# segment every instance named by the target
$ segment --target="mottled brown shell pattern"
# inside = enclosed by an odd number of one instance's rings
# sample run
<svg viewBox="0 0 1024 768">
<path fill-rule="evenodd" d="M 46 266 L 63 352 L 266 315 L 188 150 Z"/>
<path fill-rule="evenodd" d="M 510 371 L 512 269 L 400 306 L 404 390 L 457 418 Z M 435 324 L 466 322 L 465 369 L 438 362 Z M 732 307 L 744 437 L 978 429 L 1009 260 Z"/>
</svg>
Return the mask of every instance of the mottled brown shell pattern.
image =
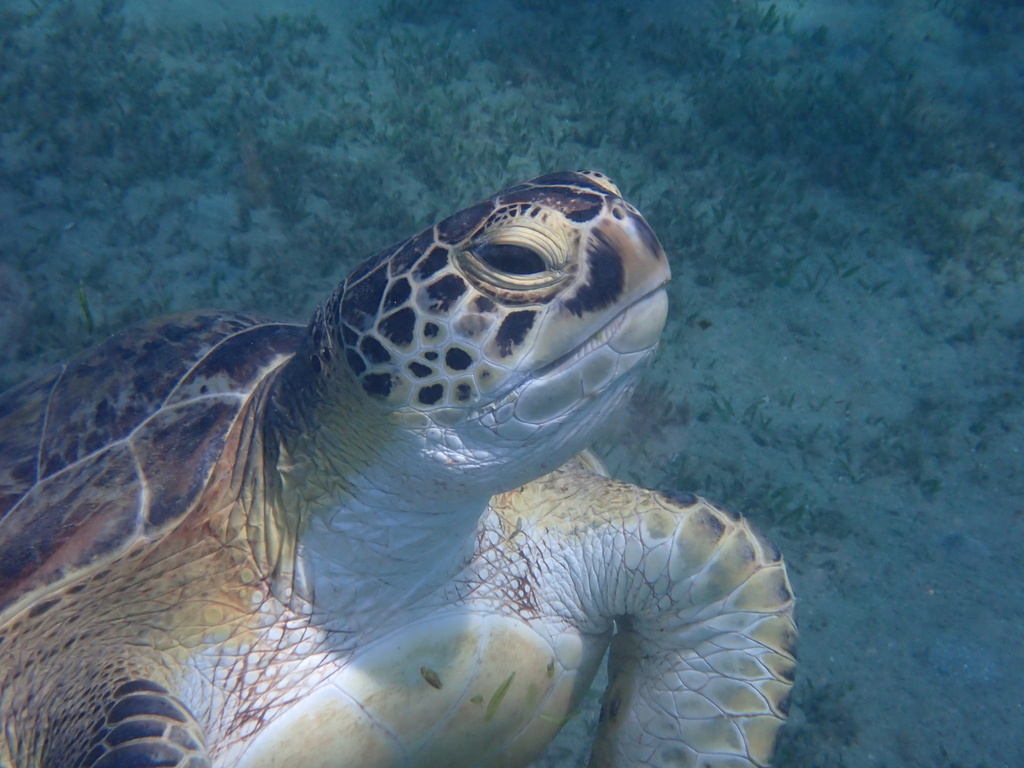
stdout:
<svg viewBox="0 0 1024 768">
<path fill-rule="evenodd" d="M 0 612 L 85 570 L 102 567 L 142 540 L 154 541 L 186 516 L 208 483 L 210 473 L 223 448 L 226 435 L 258 382 L 294 353 L 305 332 L 302 326 L 266 322 L 248 314 L 207 313 L 177 316 L 124 330 L 67 364 L 49 369 L 38 377 L 0 395 Z"/>
</svg>

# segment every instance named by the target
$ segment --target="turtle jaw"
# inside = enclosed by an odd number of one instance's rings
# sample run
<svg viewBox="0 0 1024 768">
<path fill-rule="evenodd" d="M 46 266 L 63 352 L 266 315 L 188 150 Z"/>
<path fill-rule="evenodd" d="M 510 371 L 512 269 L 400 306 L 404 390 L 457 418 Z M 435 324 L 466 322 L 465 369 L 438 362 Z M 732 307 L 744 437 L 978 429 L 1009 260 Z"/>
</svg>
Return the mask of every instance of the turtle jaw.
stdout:
<svg viewBox="0 0 1024 768">
<path fill-rule="evenodd" d="M 606 346 L 615 353 L 629 360 L 628 368 L 636 364 L 631 356 L 641 353 L 643 359 L 647 359 L 659 346 L 661 333 L 667 320 L 668 304 L 667 292 L 662 286 L 635 302 L 599 329 L 588 339 L 550 363 L 532 373 L 532 378 L 548 378 L 572 368 L 586 359 L 601 346 Z M 594 385 L 584 381 L 585 394 L 594 389 Z"/>
<path fill-rule="evenodd" d="M 660 336 L 667 316 L 668 302 L 666 289 L 659 288 L 635 302 L 578 346 L 534 372 L 508 394 L 475 417 L 476 421 L 492 430 L 498 439 L 520 442 L 534 440 L 541 430 L 563 424 L 577 410 L 599 410 L 605 415 L 611 408 L 601 406 L 605 398 L 616 400 L 621 390 L 630 389 L 638 374 L 660 345 Z"/>
<path fill-rule="evenodd" d="M 457 467 L 465 479 L 495 490 L 508 490 L 559 466 L 588 445 L 610 415 L 629 396 L 642 370 L 660 346 L 660 336 L 668 311 L 667 291 L 661 286 L 634 302 L 569 352 L 522 377 L 519 383 L 499 398 L 476 410 L 447 409 L 409 419 L 406 423 L 418 436 L 420 449 L 448 472 Z"/>
</svg>

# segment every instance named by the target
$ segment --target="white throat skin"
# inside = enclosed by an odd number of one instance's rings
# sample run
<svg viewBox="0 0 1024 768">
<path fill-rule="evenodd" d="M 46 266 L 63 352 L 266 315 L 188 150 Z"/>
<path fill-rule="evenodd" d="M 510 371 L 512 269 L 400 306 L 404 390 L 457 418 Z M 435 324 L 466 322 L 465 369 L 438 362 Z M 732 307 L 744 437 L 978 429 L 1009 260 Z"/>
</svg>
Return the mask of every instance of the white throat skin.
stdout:
<svg viewBox="0 0 1024 768">
<path fill-rule="evenodd" d="M 297 574 L 313 613 L 312 620 L 326 629 L 358 634 L 386 625 L 388 615 L 402 614 L 412 604 L 445 586 L 468 562 L 476 547 L 476 530 L 493 493 L 514 488 L 557 467 L 588 444 L 594 429 L 629 391 L 635 376 L 623 376 L 598 397 L 582 401 L 565 422 L 546 425 L 536 436 L 544 448 L 538 449 L 531 441 L 514 447 L 506 441 L 465 441 L 462 433 L 481 435 L 484 428 L 440 427 L 419 419 L 393 418 L 373 408 L 356 414 L 350 409 L 344 416 L 346 430 L 358 430 L 360 455 L 352 455 L 353 446 L 332 439 L 333 432 L 327 420 L 320 420 L 312 434 L 313 450 L 304 445 L 298 449 L 312 458 L 300 463 L 302 468 L 282 469 L 286 487 L 319 487 L 320 499 L 300 499 L 306 509 L 295 552 Z M 378 421 L 374 427 L 354 427 L 370 418 Z"/>
<path fill-rule="evenodd" d="M 281 573 L 292 572 L 298 609 L 304 603 L 315 625 L 345 633 L 360 632 L 364 621 L 379 627 L 389 612 L 399 612 L 446 581 L 466 561 L 473 546 L 473 533 L 491 494 L 466 474 L 441 465 L 425 450 L 424 439 L 355 392 L 324 393 L 290 433 L 283 433 L 277 467 L 282 483 L 282 512 L 299 517 L 292 565 L 284 562 Z"/>
<path fill-rule="evenodd" d="M 475 528 L 489 501 L 489 494 L 479 492 L 467 494 L 464 488 L 448 487 L 426 473 L 415 472 L 423 466 L 421 460 L 374 467 L 349 483 L 348 492 L 332 506 L 314 512 L 299 539 L 296 557 L 308 586 L 315 592 L 313 621 L 329 629 L 355 633 L 386 623 L 387 615 L 401 612 L 448 581 L 467 562 L 475 545 Z"/>
</svg>

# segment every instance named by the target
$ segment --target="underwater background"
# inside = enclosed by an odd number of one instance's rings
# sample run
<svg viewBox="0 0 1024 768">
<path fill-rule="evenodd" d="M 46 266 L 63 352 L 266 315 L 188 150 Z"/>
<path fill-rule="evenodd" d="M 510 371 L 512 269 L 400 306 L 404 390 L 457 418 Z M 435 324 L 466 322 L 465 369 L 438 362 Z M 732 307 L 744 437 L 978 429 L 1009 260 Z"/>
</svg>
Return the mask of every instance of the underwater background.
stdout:
<svg viewBox="0 0 1024 768">
<path fill-rule="evenodd" d="M 1024 7 L 1008 0 L 702 0 L 659 2 L 196 0 L 0 0 L 0 391 L 128 324 L 159 313 L 201 307 L 245 308 L 303 320 L 356 261 L 503 186 L 554 170 L 592 168 L 609 174 L 653 224 L 673 262 L 671 317 L 662 352 L 636 396 L 596 447 L 617 476 L 650 486 L 696 491 L 743 511 L 784 550 L 799 603 L 800 667 L 791 716 L 777 752 L 780 767 L 1021 768 L 1024 757 Z M 584 766 L 600 694 L 598 688 L 538 765 Z"/>
</svg>

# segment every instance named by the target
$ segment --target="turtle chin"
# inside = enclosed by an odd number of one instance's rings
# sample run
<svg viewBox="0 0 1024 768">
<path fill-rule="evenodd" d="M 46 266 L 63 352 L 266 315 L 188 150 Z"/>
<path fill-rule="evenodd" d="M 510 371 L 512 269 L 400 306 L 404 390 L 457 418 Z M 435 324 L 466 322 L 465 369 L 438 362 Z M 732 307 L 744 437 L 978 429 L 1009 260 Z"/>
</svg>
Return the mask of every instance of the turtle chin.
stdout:
<svg viewBox="0 0 1024 768">
<path fill-rule="evenodd" d="M 664 289 L 658 289 L 638 300 L 576 348 L 538 370 L 526 373 L 518 386 L 485 407 L 456 414 L 435 412 L 428 429 L 421 432 L 422 446 L 431 457 L 446 468 L 474 474 L 497 491 L 511 489 L 557 467 L 588 446 L 632 390 L 644 366 L 657 350 L 669 303 Z"/>
</svg>

